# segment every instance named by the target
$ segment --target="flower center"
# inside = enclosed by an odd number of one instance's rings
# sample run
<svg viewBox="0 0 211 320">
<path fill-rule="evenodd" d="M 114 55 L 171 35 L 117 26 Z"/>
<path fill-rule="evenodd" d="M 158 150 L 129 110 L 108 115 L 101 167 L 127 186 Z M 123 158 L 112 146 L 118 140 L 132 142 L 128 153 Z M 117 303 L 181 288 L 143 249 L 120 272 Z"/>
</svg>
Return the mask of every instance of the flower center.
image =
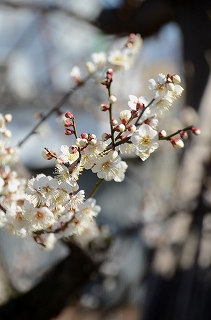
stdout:
<svg viewBox="0 0 211 320">
<path fill-rule="evenodd" d="M 152 140 L 151 140 L 149 136 L 145 136 L 141 138 L 140 143 L 140 144 L 145 146 L 149 144 L 149 142 L 150 144 Z"/>
</svg>

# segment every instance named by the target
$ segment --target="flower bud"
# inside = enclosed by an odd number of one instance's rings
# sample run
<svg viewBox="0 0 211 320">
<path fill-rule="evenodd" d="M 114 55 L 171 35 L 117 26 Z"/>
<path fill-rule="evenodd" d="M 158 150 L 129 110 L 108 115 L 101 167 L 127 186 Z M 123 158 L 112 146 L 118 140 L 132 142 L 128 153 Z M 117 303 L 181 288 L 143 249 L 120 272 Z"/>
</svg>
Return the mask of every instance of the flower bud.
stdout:
<svg viewBox="0 0 211 320">
<path fill-rule="evenodd" d="M 10 114 L 6 114 L 5 116 L 4 114 L 5 121 L 8 123 L 12 121 L 12 115 Z"/>
<path fill-rule="evenodd" d="M 136 126 L 132 124 L 130 125 L 129 125 L 126 127 L 127 129 L 130 133 L 134 133 L 136 130 Z"/>
<path fill-rule="evenodd" d="M 65 135 L 72 135 L 74 132 L 74 130 L 66 128 L 65 131 Z"/>
<path fill-rule="evenodd" d="M 89 140 L 93 139 L 97 139 L 96 135 L 92 133 L 93 134 L 89 134 L 88 137 Z"/>
<path fill-rule="evenodd" d="M 117 119 L 113 119 L 115 118 L 111 119 L 111 121 L 110 122 L 112 126 L 116 126 L 118 123 Z"/>
<path fill-rule="evenodd" d="M 70 112 L 66 112 L 65 115 L 66 118 L 73 119 L 74 117 L 72 113 Z"/>
<path fill-rule="evenodd" d="M 123 110 L 120 112 L 120 116 L 119 117 L 122 123 L 125 123 L 129 121 L 131 117 L 131 111 L 129 110 Z"/>
<path fill-rule="evenodd" d="M 188 135 L 187 131 L 181 130 L 179 133 L 181 138 L 184 140 L 188 139 Z"/>
<path fill-rule="evenodd" d="M 194 135 L 199 135 L 201 133 L 200 129 L 196 127 L 192 127 L 191 130 Z"/>
<path fill-rule="evenodd" d="M 113 69 L 109 68 L 106 73 L 106 75 L 107 79 L 111 80 L 113 76 L 114 73 Z"/>
<path fill-rule="evenodd" d="M 101 106 L 101 111 L 106 111 L 110 109 L 110 107 L 106 104 L 101 104 L 100 108 Z"/>
<path fill-rule="evenodd" d="M 97 144 L 97 140 L 95 139 L 91 139 L 89 142 L 89 144 L 93 146 Z"/>
<path fill-rule="evenodd" d="M 125 125 L 124 124 L 121 124 L 117 125 L 114 129 L 115 131 L 120 132 L 124 132 L 125 130 Z"/>
<path fill-rule="evenodd" d="M 104 133 L 101 135 L 101 139 L 104 141 L 109 140 L 107 139 L 111 138 L 111 135 L 106 133 Z"/>
<path fill-rule="evenodd" d="M 83 139 L 88 139 L 88 134 L 84 132 L 79 136 Z"/>
<path fill-rule="evenodd" d="M 3 131 L 2 133 L 4 137 L 9 138 L 12 136 L 12 132 L 11 131 L 7 129 L 8 130 Z"/>
<path fill-rule="evenodd" d="M 116 96 L 114 95 L 110 95 L 109 100 L 110 103 L 112 104 L 116 102 L 117 100 Z"/>
<path fill-rule="evenodd" d="M 158 132 L 158 137 L 161 138 L 165 138 L 167 135 L 166 131 L 164 130 L 160 130 L 162 131 Z"/>
<path fill-rule="evenodd" d="M 172 81 L 176 84 L 180 83 L 181 81 L 181 79 L 179 75 L 175 74 L 171 76 Z"/>
<path fill-rule="evenodd" d="M 63 122 L 63 124 L 66 128 L 67 127 L 73 126 L 73 122 L 69 119 L 65 119 Z"/>
<path fill-rule="evenodd" d="M 174 148 L 183 148 L 184 146 L 184 145 L 183 141 L 179 138 L 170 138 L 169 140 Z"/>
<path fill-rule="evenodd" d="M 96 68 L 95 64 L 92 62 L 87 62 L 85 66 L 87 70 L 87 72 L 91 75 L 96 72 L 97 69 Z"/>
</svg>

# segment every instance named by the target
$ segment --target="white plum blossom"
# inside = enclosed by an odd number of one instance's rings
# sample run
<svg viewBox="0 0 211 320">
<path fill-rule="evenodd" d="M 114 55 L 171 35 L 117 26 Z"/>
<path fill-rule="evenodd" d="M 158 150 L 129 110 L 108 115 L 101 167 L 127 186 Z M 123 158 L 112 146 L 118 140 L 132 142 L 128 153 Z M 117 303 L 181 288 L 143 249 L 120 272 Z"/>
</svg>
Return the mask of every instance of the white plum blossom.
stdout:
<svg viewBox="0 0 211 320">
<path fill-rule="evenodd" d="M 56 176 L 54 176 L 58 179 L 59 183 L 64 182 L 68 183 L 71 187 L 73 192 L 74 191 L 77 191 L 79 188 L 78 184 L 73 177 L 74 173 L 73 175 L 70 175 L 68 167 L 64 165 L 58 164 L 56 164 L 55 167 L 55 172 L 54 172 Z"/>
<path fill-rule="evenodd" d="M 127 54 L 122 51 L 118 50 L 114 50 L 116 51 L 111 52 L 108 57 L 108 62 L 113 66 L 114 66 L 119 69 L 129 69 L 131 65 L 131 57 Z"/>
<path fill-rule="evenodd" d="M 125 176 L 125 172 L 128 166 L 124 160 L 123 162 L 117 152 L 117 151 L 112 151 L 100 158 L 98 162 L 96 164 L 92 169 L 92 173 L 97 173 L 97 176 L 101 179 L 106 179 L 104 180 L 109 181 L 113 180 L 117 182 L 121 182 L 124 180 Z"/>
<path fill-rule="evenodd" d="M 54 215 L 50 209 L 44 206 L 39 208 L 34 207 L 34 205 L 28 201 L 26 199 L 24 203 L 25 213 L 25 217 L 26 219 L 29 223 L 29 231 L 41 230 L 49 228 L 55 222 L 55 218 Z"/>
<path fill-rule="evenodd" d="M 27 233 L 25 227 L 26 229 L 26 221 L 22 208 L 19 206 L 18 205 L 15 209 L 13 208 L 9 208 L 6 212 L 6 216 L 5 214 L 6 221 L 5 225 L 6 229 L 12 233 L 22 237 L 25 237 Z"/>
<path fill-rule="evenodd" d="M 93 218 L 97 216 L 101 209 L 102 208 L 98 205 L 96 205 L 96 200 L 92 198 L 89 198 L 83 203 L 79 205 L 78 204 L 76 215 L 75 213 L 75 217 L 79 219 L 79 220 L 84 219 L 92 220 Z"/>
<path fill-rule="evenodd" d="M 91 56 L 92 59 L 94 63 L 98 68 L 100 67 L 104 67 L 107 61 L 107 57 L 106 53 L 102 51 L 102 52 L 97 53 L 93 53 Z"/>
<path fill-rule="evenodd" d="M 153 152 L 159 147 L 158 140 L 158 135 L 157 131 L 151 128 L 152 127 L 146 124 L 144 124 L 140 126 L 140 127 L 137 131 L 137 132 L 132 135 L 131 140 L 136 149 L 135 152 L 144 162 L 150 155 Z"/>
<path fill-rule="evenodd" d="M 99 160 L 101 156 L 100 155 L 106 148 L 109 145 L 104 141 L 99 140 L 94 144 L 88 144 L 86 148 L 81 151 L 82 158 L 81 163 L 82 166 L 86 169 L 91 169 L 95 163 Z"/>
</svg>

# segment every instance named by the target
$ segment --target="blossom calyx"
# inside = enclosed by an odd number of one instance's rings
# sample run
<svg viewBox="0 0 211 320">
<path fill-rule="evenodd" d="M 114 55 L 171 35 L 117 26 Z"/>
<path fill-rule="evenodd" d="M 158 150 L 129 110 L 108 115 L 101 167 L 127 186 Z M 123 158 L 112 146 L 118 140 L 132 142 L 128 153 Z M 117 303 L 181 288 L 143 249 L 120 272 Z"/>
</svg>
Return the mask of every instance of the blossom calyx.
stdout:
<svg viewBox="0 0 211 320">
<path fill-rule="evenodd" d="M 65 117 L 70 119 L 74 119 L 74 117 L 72 113 L 68 111 L 68 112 L 65 113 Z"/>
</svg>

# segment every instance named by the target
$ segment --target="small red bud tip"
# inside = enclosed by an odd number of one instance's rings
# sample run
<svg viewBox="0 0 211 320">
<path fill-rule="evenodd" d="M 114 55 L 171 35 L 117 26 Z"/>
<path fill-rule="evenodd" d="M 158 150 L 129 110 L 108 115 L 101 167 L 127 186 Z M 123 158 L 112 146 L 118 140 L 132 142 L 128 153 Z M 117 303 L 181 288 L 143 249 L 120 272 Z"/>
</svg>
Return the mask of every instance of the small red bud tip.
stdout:
<svg viewBox="0 0 211 320">
<path fill-rule="evenodd" d="M 199 135 L 201 133 L 200 129 L 196 127 L 192 127 L 192 129 L 191 130 L 194 135 Z"/>
<path fill-rule="evenodd" d="M 70 129 L 66 129 L 65 131 L 65 135 L 72 135 L 74 132 L 74 130 Z"/>
<path fill-rule="evenodd" d="M 180 137 L 184 140 L 188 139 L 188 135 L 187 131 L 181 130 L 179 134 L 180 134 Z"/>
<path fill-rule="evenodd" d="M 112 70 L 111 68 L 107 70 L 106 75 L 108 79 L 111 79 L 112 78 L 114 73 L 113 68 Z"/>
<path fill-rule="evenodd" d="M 83 132 L 80 137 L 83 139 L 88 139 L 88 134 L 84 132 Z"/>
<path fill-rule="evenodd" d="M 101 111 L 105 111 L 109 110 L 110 107 L 109 106 L 105 104 L 101 104 Z"/>
<path fill-rule="evenodd" d="M 169 140 L 174 148 L 183 148 L 184 146 L 184 145 L 183 141 L 179 138 L 170 138 Z"/>
<path fill-rule="evenodd" d="M 65 115 L 66 118 L 73 119 L 74 117 L 72 113 L 70 112 L 66 112 Z"/>
</svg>

